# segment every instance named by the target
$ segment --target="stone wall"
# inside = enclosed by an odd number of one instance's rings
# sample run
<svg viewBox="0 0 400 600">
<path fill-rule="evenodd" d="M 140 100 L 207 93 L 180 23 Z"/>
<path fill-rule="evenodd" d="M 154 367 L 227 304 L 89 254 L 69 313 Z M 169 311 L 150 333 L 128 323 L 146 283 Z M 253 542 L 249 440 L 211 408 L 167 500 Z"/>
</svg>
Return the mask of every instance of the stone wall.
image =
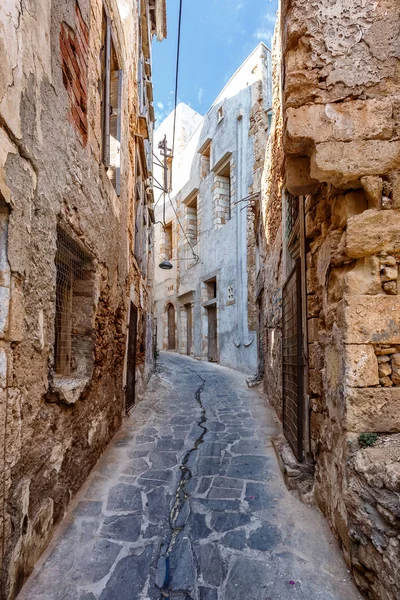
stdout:
<svg viewBox="0 0 400 600">
<path fill-rule="evenodd" d="M 145 365 L 146 337 L 151 338 L 142 323 L 153 323 L 144 317 L 151 311 L 150 270 L 145 278 L 133 260 L 134 187 L 138 101 L 136 84 L 138 21 L 136 1 L 122 23 L 117 0 L 105 2 L 112 21 L 114 45 L 124 77 L 124 101 L 121 118 L 121 193 L 118 197 L 101 160 L 101 103 L 100 94 L 103 3 L 99 0 L 29 0 L 0 6 L 0 461 L 0 529 L 1 567 L 0 598 L 14 599 L 63 516 L 69 504 L 118 426 L 124 413 L 125 362 L 129 298 L 137 305 L 139 313 L 138 360 L 138 380 L 144 382 L 149 365 Z M 71 325 L 75 337 L 90 335 L 90 345 L 78 351 L 87 355 L 89 368 L 84 377 L 61 380 L 55 374 L 56 260 L 58 226 L 62 227 L 89 258 L 94 279 L 89 288 L 82 284 L 74 300 L 76 310 Z"/>
<path fill-rule="evenodd" d="M 282 225 L 281 221 L 283 177 L 283 162 L 282 133 L 283 129 L 281 98 L 281 54 L 279 41 L 279 31 L 277 30 L 274 37 L 272 56 L 272 110 L 265 125 L 268 135 L 266 148 L 261 164 L 261 195 L 258 216 L 256 220 L 256 235 L 260 241 L 261 263 L 261 271 L 259 277 L 263 281 L 258 285 L 264 289 L 262 301 L 262 315 L 261 319 L 263 331 L 259 331 L 258 335 L 263 337 L 264 351 L 264 390 L 279 415 L 282 409 L 282 371 L 280 358 L 281 354 L 281 326 L 282 279 L 283 275 L 282 264 Z"/>
<path fill-rule="evenodd" d="M 282 100 L 276 100 L 283 111 L 284 187 L 304 204 L 304 237 L 307 337 L 306 397 L 311 411 L 305 415 L 305 447 L 310 449 L 308 460 L 315 463 L 314 497 L 340 539 L 345 557 L 362 591 L 371 599 L 395 600 L 400 594 L 397 566 L 399 559 L 399 502 L 400 480 L 396 460 L 400 415 L 398 376 L 398 361 L 400 298 L 398 294 L 398 268 L 400 237 L 398 186 L 400 165 L 399 128 L 400 77 L 399 30 L 400 7 L 397 1 L 370 2 L 345 0 L 333 4 L 327 0 L 311 3 L 304 0 L 283 0 L 280 36 L 282 47 Z M 278 269 L 277 248 L 271 247 L 267 228 L 265 234 L 265 276 Z M 279 197 L 271 198 L 265 193 L 262 203 L 267 209 L 273 203 L 277 226 L 281 218 Z M 279 368 L 281 355 L 277 352 L 272 357 L 271 372 Z M 273 238 L 285 253 L 285 240 L 280 241 L 278 225 Z M 267 321 L 274 316 L 274 308 L 266 301 Z M 274 161 L 266 160 L 267 178 L 272 172 Z"/>
</svg>

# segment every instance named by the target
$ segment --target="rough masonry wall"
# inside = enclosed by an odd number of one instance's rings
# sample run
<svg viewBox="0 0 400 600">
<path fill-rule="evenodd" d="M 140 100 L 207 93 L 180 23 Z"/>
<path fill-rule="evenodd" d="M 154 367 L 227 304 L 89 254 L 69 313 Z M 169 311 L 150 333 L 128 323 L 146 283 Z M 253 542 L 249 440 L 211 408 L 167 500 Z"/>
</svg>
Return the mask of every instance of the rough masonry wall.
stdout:
<svg viewBox="0 0 400 600">
<path fill-rule="evenodd" d="M 283 176 L 283 160 L 282 133 L 283 129 L 281 101 L 281 53 L 279 39 L 279 30 L 276 30 L 273 44 L 272 67 L 272 115 L 271 124 L 268 130 L 268 138 L 266 151 L 263 157 L 262 171 L 260 212 L 258 222 L 259 237 L 263 242 L 262 276 L 264 289 L 262 326 L 265 338 L 264 371 L 264 387 L 269 399 L 280 415 L 282 410 L 282 377 L 281 354 L 282 318 L 281 308 L 282 294 L 282 200 Z"/>
<path fill-rule="evenodd" d="M 123 374 L 126 340 L 127 300 L 131 283 L 139 305 L 146 302 L 147 290 L 140 291 L 140 276 L 128 271 L 127 239 L 133 172 L 129 170 L 132 153 L 128 109 L 136 106 L 135 54 L 123 33 L 116 2 L 109 2 L 118 54 L 127 79 L 122 127 L 122 153 L 121 198 L 117 197 L 101 163 L 100 128 L 101 111 L 99 92 L 102 2 L 98 0 L 28 0 L 0 7 L 0 134 L 1 266 L 0 309 L 0 457 L 0 522 L 0 546 L 3 550 L 0 589 L 1 598 L 13 599 L 49 541 L 52 532 L 64 515 L 70 502 L 120 423 L 124 405 Z M 88 300 L 91 305 L 94 346 L 94 364 L 92 376 L 75 404 L 67 406 L 51 387 L 55 332 L 56 232 L 59 221 L 69 227 L 74 237 L 92 255 L 95 275 L 94 293 Z M 73 61 L 70 50 L 82 46 Z M 129 40 L 136 39 L 136 32 L 130 32 Z M 138 346 L 144 342 L 139 335 Z"/>
<path fill-rule="evenodd" d="M 340 2 L 293 0 L 282 2 L 283 64 L 285 76 L 283 90 L 285 168 L 286 186 L 292 194 L 305 197 L 306 229 L 309 367 L 309 390 L 311 405 L 311 446 L 316 465 L 315 497 L 342 541 L 345 556 L 361 589 L 370 599 L 393 600 L 400 596 L 399 561 L 400 508 L 399 504 L 400 478 L 394 456 L 398 449 L 400 390 L 398 386 L 397 356 L 400 339 L 398 269 L 400 246 L 400 201 L 399 190 L 400 164 L 399 119 L 400 93 L 400 7 L 397 0 L 367 1 L 344 0 Z"/>
</svg>

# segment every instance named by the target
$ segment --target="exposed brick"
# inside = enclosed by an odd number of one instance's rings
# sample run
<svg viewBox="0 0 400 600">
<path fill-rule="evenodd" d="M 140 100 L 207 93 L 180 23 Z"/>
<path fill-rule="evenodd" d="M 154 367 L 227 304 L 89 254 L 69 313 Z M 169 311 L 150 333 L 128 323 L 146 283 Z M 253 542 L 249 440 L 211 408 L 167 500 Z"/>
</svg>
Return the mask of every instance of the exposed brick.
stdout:
<svg viewBox="0 0 400 600">
<path fill-rule="evenodd" d="M 70 111 L 68 116 L 68 120 L 79 133 L 84 146 L 87 142 L 87 132 L 88 128 L 87 117 L 87 87 L 88 43 L 89 39 L 87 26 L 83 20 L 78 4 L 76 4 L 76 30 L 75 34 L 66 24 L 62 23 L 60 29 L 60 50 L 62 62 L 63 81 L 69 97 L 70 103 Z"/>
</svg>

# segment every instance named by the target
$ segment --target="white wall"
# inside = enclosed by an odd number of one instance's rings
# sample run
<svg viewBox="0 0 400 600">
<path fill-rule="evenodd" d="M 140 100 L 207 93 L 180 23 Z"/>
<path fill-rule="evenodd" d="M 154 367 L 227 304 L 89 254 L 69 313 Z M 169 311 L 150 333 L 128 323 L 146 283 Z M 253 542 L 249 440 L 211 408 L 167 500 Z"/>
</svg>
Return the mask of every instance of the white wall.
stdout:
<svg viewBox="0 0 400 600">
<path fill-rule="evenodd" d="M 194 189 L 198 189 L 198 212 L 200 220 L 200 236 L 195 251 L 200 260 L 194 267 L 188 269 L 193 263 L 186 261 L 173 262 L 174 268 L 170 271 L 163 271 L 157 266 L 160 259 L 159 244 L 161 225 L 156 228 L 156 261 L 155 292 L 158 327 L 158 347 L 162 350 L 165 324 L 164 312 L 167 301 L 172 301 L 177 308 L 178 338 L 180 330 L 179 296 L 193 292 L 195 298 L 193 318 L 194 356 L 207 358 L 207 330 L 206 311 L 201 302 L 201 284 L 205 280 L 216 275 L 218 284 L 217 296 L 219 351 L 220 363 L 250 373 L 255 373 L 257 369 L 257 348 L 256 333 L 247 329 L 247 293 L 246 210 L 240 210 L 246 203 L 240 203 L 233 206 L 230 220 L 218 230 L 213 227 L 213 168 L 229 151 L 234 164 L 235 190 L 235 201 L 247 196 L 253 181 L 253 139 L 249 136 L 250 112 L 262 89 L 265 109 L 270 108 L 270 53 L 261 43 L 238 70 L 219 95 L 203 119 L 189 107 L 179 105 L 177 118 L 182 128 L 177 131 L 173 172 L 173 186 L 172 201 L 184 226 L 184 201 Z M 173 220 L 175 229 L 174 258 L 182 257 L 185 239 L 176 219 L 169 199 L 166 205 L 166 222 Z M 208 138 L 212 139 L 210 173 L 205 179 L 201 180 L 201 156 L 198 151 Z M 173 113 L 155 131 L 155 149 L 165 133 L 172 140 Z M 162 200 L 156 208 L 156 220 L 162 220 Z M 234 304 L 228 301 L 228 286 L 234 288 Z M 218 124 L 217 112 L 222 105 L 225 118 Z M 176 239 L 179 238 L 179 255 L 176 247 Z M 180 349 L 187 347 L 184 339 Z M 157 179 L 163 177 L 160 170 Z"/>
</svg>

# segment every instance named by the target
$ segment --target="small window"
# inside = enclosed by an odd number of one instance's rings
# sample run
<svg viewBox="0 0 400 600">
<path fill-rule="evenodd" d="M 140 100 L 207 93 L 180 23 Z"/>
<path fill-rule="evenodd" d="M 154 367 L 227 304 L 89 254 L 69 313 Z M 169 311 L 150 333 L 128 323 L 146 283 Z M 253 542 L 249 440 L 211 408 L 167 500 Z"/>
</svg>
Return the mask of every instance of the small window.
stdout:
<svg viewBox="0 0 400 600">
<path fill-rule="evenodd" d="M 165 261 L 166 260 L 171 260 L 173 253 L 173 237 L 172 222 L 164 226 L 163 240 L 163 244 L 161 250 Z"/>
<path fill-rule="evenodd" d="M 104 166 L 106 167 L 108 176 L 114 187 L 118 196 L 120 195 L 120 161 L 121 139 L 122 95 L 122 71 L 119 66 L 117 57 L 112 37 L 111 24 L 111 20 L 103 8 L 103 20 L 102 37 L 103 41 L 102 54 L 101 93 L 102 103 L 102 158 Z"/>
<path fill-rule="evenodd" d="M 207 301 L 216 299 L 217 297 L 217 280 L 215 276 L 214 278 L 210 279 L 209 280 L 204 282 L 204 287 L 206 294 L 206 299 Z"/>
<path fill-rule="evenodd" d="M 58 226 L 57 235 L 57 247 L 55 259 L 56 271 L 56 305 L 55 328 L 54 367 L 55 374 L 66 377 L 81 377 L 90 376 L 93 365 L 94 335 L 93 325 L 94 291 L 94 282 L 93 261 L 89 254 L 62 228 Z"/>
<path fill-rule="evenodd" d="M 217 112 L 217 122 L 218 124 L 222 121 L 224 117 L 224 113 L 223 106 L 220 106 Z"/>
<path fill-rule="evenodd" d="M 210 171 L 210 167 L 211 147 L 211 140 L 201 152 L 201 179 L 205 178 L 209 175 Z"/>
<path fill-rule="evenodd" d="M 193 199 L 188 202 L 186 206 L 186 233 L 188 238 L 193 247 L 197 244 L 198 240 L 198 199 L 196 194 Z"/>
<path fill-rule="evenodd" d="M 215 178 L 213 188 L 214 212 L 214 227 L 217 229 L 226 224 L 231 218 L 231 170 L 230 159 L 215 173 Z"/>
</svg>

